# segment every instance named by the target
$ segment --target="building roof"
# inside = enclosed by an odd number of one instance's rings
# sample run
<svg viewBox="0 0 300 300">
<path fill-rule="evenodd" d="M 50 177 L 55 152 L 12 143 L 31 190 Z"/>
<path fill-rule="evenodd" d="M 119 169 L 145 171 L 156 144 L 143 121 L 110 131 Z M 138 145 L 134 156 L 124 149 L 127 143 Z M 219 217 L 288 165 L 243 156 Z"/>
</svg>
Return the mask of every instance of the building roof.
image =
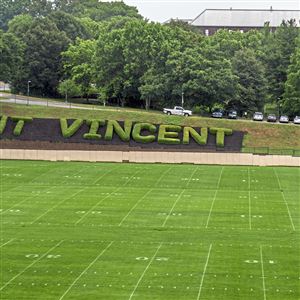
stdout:
<svg viewBox="0 0 300 300">
<path fill-rule="evenodd" d="M 275 10 L 271 9 L 267 10 L 228 9 L 206 9 L 189 24 L 194 26 L 205 27 L 213 26 L 211 27 L 263 27 L 266 22 L 270 22 L 270 27 L 279 27 L 283 20 L 287 20 L 296 19 L 297 23 L 299 23 L 300 17 L 300 10 Z"/>
</svg>

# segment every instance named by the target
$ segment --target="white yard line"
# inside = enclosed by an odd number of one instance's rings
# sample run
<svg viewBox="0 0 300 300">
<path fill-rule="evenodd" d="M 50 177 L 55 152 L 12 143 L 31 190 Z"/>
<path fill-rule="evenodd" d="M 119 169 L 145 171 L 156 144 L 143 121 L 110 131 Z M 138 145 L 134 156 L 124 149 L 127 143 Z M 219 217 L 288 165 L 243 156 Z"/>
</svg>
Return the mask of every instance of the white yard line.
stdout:
<svg viewBox="0 0 300 300">
<path fill-rule="evenodd" d="M 294 225 L 290 210 L 286 199 L 283 191 L 282 188 L 279 178 L 279 177 L 275 169 L 273 167 L 273 170 L 276 176 L 280 190 L 281 194 L 286 206 L 289 217 L 293 231 L 295 231 L 296 230 Z"/>
<path fill-rule="evenodd" d="M 249 203 L 249 229 L 252 230 L 252 226 L 251 217 L 252 219 L 251 210 L 251 193 L 250 189 L 248 193 Z"/>
<path fill-rule="evenodd" d="M 1 287 L 0 290 L 1 291 L 8 285 L 18 277 L 24 273 L 27 270 L 42 259 L 52 251 L 60 245 L 63 241 L 64 240 L 62 240 L 50 249 L 36 260 L 34 261 L 20 272 L 12 278 Z"/>
<path fill-rule="evenodd" d="M 266 300 L 266 295 L 265 280 L 264 270 L 263 257 L 262 250 L 262 246 L 260 246 L 260 252 L 261 262 L 262 272 L 263 288 L 264 296 L 264 300 Z"/>
<path fill-rule="evenodd" d="M 212 244 L 210 244 L 210 245 L 207 256 L 206 261 L 203 272 L 200 285 L 198 293 L 197 300 L 201 299 L 200 298 L 203 284 L 206 271 L 209 260 L 210 255 L 212 247 Z"/>
<path fill-rule="evenodd" d="M 7 212 L 15 207 L 20 205 L 27 201 L 28 200 L 32 198 L 34 198 L 42 196 L 41 194 L 37 194 L 30 196 L 19 202 L 15 204 L 9 208 L 1 212 L 0 211 L 0 215 L 1 215 Z M 46 190 L 44 191 L 46 192 L 54 188 L 56 188 L 52 186 Z"/>
<path fill-rule="evenodd" d="M 161 242 L 156 251 L 149 262 L 145 269 L 141 275 L 132 292 L 131 295 L 130 295 L 128 300 L 131 300 L 134 295 L 135 292 L 144 276 L 146 272 L 155 258 L 162 245 L 162 244 Z"/>
<path fill-rule="evenodd" d="M 121 226 L 122 224 L 131 213 L 142 200 L 147 196 L 148 196 L 149 193 L 153 191 L 153 188 L 148 191 L 140 198 L 139 199 L 135 204 L 130 210 L 124 217 L 121 221 L 118 226 Z"/>
<path fill-rule="evenodd" d="M 113 243 L 113 242 L 114 241 L 110 242 L 106 248 L 90 263 L 80 274 L 72 283 L 64 293 L 59 299 L 60 300 L 64 298 L 67 293 L 71 290 L 76 283 L 88 270 L 106 251 L 110 248 Z"/>
<path fill-rule="evenodd" d="M 220 173 L 217 185 L 217 191 L 219 189 L 222 176 L 224 170 L 224 166 L 223 166 Z"/>
<path fill-rule="evenodd" d="M 165 175 L 174 167 L 172 166 L 170 167 L 163 172 L 154 185 L 155 186 L 157 186 Z"/>
<path fill-rule="evenodd" d="M 113 193 L 117 192 L 120 188 L 118 188 L 116 189 L 108 195 L 103 198 L 90 208 L 87 212 L 83 214 L 81 218 L 77 221 L 76 220 L 75 225 L 77 225 L 79 223 L 92 211 L 105 200 L 110 197 Z"/>
<path fill-rule="evenodd" d="M 248 189 L 250 192 L 251 188 L 251 181 L 250 168 L 249 167 L 247 168 L 248 172 Z"/>
<path fill-rule="evenodd" d="M 215 201 L 217 196 L 218 190 L 216 190 L 214 196 L 210 209 L 206 224 L 205 228 L 208 228 L 208 226 L 210 218 L 214 204 Z"/>
<path fill-rule="evenodd" d="M 183 194 L 185 191 L 184 189 L 179 195 L 173 205 L 163 224 L 162 227 L 164 227 L 168 220 L 175 207 L 177 203 L 181 198 Z"/>
<path fill-rule="evenodd" d="M 99 181 L 105 176 L 119 168 L 121 166 L 118 166 L 112 169 L 110 169 L 106 172 L 105 172 L 98 178 L 92 183 L 95 184 Z"/>
<path fill-rule="evenodd" d="M 208 226 L 211 214 L 213 209 L 214 203 L 216 199 L 219 187 L 220 187 L 221 178 L 223 173 L 224 167 L 222 167 L 219 177 L 217 185 L 217 189 L 216 189 L 212 203 L 210 209 L 208 217 L 205 228 L 208 228 Z"/>
<path fill-rule="evenodd" d="M 135 173 L 131 176 L 129 178 L 123 185 L 124 186 L 126 186 L 134 176 L 140 172 L 142 170 L 136 170 L 138 171 L 134 172 Z"/>
<path fill-rule="evenodd" d="M 186 189 L 187 188 L 190 182 L 197 170 L 198 170 L 199 166 L 198 165 L 192 173 L 186 185 Z"/>
<path fill-rule="evenodd" d="M 88 187 L 86 187 L 80 190 L 68 197 L 64 199 L 52 207 L 50 208 L 45 212 L 38 217 L 30 223 L 32 225 L 33 224 L 41 218 L 57 207 L 62 204 L 66 201 L 74 197 L 80 193 Z"/>
<path fill-rule="evenodd" d="M 1 245 L 0 244 L 0 248 L 1 248 L 6 245 L 10 243 L 16 239 L 14 238 L 5 243 Z"/>
<path fill-rule="evenodd" d="M 294 225 L 290 210 L 284 194 L 285 193 L 281 192 L 282 197 L 285 203 L 289 217 L 293 231 L 294 231 L 296 230 Z"/>
</svg>

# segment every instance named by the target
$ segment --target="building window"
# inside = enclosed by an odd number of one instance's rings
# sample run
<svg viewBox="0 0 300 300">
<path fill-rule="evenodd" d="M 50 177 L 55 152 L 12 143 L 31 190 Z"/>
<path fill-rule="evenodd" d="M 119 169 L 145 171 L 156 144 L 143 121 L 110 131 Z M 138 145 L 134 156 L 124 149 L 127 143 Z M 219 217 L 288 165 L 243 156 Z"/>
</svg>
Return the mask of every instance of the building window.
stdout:
<svg viewBox="0 0 300 300">
<path fill-rule="evenodd" d="M 207 28 L 205 31 L 205 35 L 208 36 L 209 36 L 209 30 Z"/>
</svg>

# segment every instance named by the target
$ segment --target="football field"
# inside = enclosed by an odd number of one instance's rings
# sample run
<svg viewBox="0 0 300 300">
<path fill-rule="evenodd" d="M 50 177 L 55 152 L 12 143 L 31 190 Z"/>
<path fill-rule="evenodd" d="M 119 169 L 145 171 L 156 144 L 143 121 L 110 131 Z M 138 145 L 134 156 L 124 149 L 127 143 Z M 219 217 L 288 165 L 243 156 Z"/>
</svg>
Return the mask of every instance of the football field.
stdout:
<svg viewBox="0 0 300 300">
<path fill-rule="evenodd" d="M 1 239 L 0 243 L 1 263 L 0 299 L 58 299 L 146 299 L 165 300 L 169 299 L 250 300 L 300 300 L 300 168 L 276 167 L 267 167 L 141 164 L 18 161 L 1 161 L 0 169 L 1 187 Z"/>
</svg>

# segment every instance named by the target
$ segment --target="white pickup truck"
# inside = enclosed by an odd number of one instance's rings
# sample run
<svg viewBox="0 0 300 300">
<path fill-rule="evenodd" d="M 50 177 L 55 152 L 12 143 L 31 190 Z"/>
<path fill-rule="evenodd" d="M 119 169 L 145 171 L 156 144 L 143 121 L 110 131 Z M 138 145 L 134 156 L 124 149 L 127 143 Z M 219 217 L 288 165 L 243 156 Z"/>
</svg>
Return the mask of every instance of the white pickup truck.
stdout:
<svg viewBox="0 0 300 300">
<path fill-rule="evenodd" d="M 192 111 L 188 110 L 183 110 L 185 109 L 179 106 L 175 106 L 174 109 L 170 109 L 166 108 L 163 109 L 163 113 L 170 115 L 175 115 L 190 116 L 192 115 Z"/>
</svg>

